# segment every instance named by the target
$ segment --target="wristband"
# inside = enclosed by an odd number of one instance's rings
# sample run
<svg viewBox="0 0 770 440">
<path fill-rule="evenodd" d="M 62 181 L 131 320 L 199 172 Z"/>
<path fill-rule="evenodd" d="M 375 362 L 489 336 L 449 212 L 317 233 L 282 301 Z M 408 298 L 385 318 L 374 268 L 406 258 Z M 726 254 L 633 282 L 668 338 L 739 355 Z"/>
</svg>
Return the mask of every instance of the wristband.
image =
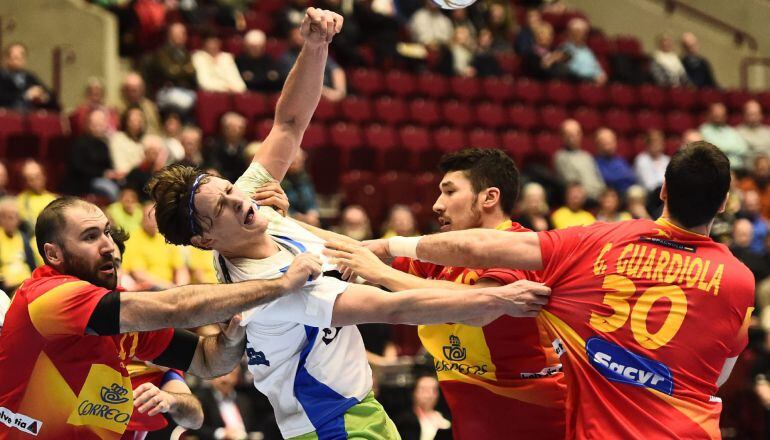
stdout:
<svg viewBox="0 0 770 440">
<path fill-rule="evenodd" d="M 417 254 L 417 247 L 418 243 L 421 238 L 420 236 L 416 237 L 403 237 L 398 236 L 388 239 L 389 253 L 394 257 L 407 257 L 413 259 L 418 259 Z"/>
</svg>

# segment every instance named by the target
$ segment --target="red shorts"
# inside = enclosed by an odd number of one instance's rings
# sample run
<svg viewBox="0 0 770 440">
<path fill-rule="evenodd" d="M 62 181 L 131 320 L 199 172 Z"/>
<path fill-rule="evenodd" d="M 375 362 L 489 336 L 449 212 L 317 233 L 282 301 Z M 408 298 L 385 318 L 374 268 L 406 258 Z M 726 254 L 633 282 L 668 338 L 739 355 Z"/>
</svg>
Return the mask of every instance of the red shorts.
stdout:
<svg viewBox="0 0 770 440">
<path fill-rule="evenodd" d="M 548 408 L 501 396 L 481 387 L 457 381 L 441 381 L 441 387 L 452 415 L 452 429 L 455 440 L 467 440 L 517 438 L 535 438 L 539 440 L 563 440 L 565 436 L 566 415 L 564 407 Z"/>
</svg>

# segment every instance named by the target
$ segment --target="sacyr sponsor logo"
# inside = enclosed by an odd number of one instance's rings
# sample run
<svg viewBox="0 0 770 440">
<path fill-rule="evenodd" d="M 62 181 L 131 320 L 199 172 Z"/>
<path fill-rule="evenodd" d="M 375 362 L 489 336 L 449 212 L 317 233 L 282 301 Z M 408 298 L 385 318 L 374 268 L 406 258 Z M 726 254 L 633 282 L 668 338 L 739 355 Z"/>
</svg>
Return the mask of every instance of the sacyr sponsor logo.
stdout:
<svg viewBox="0 0 770 440">
<path fill-rule="evenodd" d="M 126 396 L 128 392 L 125 388 L 114 382 L 110 388 L 105 387 L 101 387 L 100 394 L 101 399 L 106 403 L 113 404 L 120 404 L 129 400 Z"/>
<path fill-rule="evenodd" d="M 598 337 L 591 337 L 586 342 L 586 350 L 589 361 L 600 374 L 611 381 L 653 389 L 671 395 L 673 391 L 673 379 L 669 368 L 662 363 L 634 353 Z"/>
<path fill-rule="evenodd" d="M 443 347 L 443 353 L 446 359 L 457 362 L 465 360 L 466 356 L 466 349 L 461 346 L 460 339 L 454 335 L 450 335 L 449 339 L 450 345 Z"/>
<path fill-rule="evenodd" d="M 78 414 L 81 416 L 93 416 L 112 421 L 121 424 L 127 424 L 130 418 L 131 414 L 122 412 L 107 404 L 90 402 L 89 400 L 84 400 L 78 407 Z"/>
</svg>

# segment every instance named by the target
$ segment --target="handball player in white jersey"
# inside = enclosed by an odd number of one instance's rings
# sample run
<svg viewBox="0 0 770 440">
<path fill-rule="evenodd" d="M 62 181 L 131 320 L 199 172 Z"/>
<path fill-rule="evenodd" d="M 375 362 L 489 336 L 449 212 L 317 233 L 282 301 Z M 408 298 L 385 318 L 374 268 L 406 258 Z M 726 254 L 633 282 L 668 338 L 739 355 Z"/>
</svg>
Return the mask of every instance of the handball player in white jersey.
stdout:
<svg viewBox="0 0 770 440">
<path fill-rule="evenodd" d="M 323 275 L 308 283 L 298 292 L 244 313 L 241 323 L 246 327 L 248 366 L 257 389 L 266 395 L 272 404 L 281 433 L 286 438 L 313 439 L 398 439 L 398 433 L 382 407 L 373 397 L 371 373 L 360 334 L 354 324 L 375 322 L 396 323 L 486 322 L 504 314 L 533 317 L 547 300 L 549 288 L 525 280 L 509 286 L 469 291 L 452 291 L 453 283 L 447 283 L 447 289 L 428 289 L 391 293 L 369 286 L 351 284 Z M 342 26 L 342 16 L 309 7 L 301 27 L 305 44 L 287 80 L 276 108 L 274 126 L 245 172 L 234 184 L 189 167 L 174 165 L 159 171 L 150 182 L 149 190 L 156 203 L 155 213 L 160 231 L 170 243 L 212 249 L 219 280 L 223 282 L 278 278 L 297 257 L 330 271 L 335 265 L 321 261 L 325 239 L 340 237 L 317 228 L 310 232 L 297 222 L 281 215 L 270 207 L 257 205 L 250 198 L 260 186 L 283 178 L 291 162 L 298 152 L 302 137 L 320 98 L 329 42 Z"/>
</svg>

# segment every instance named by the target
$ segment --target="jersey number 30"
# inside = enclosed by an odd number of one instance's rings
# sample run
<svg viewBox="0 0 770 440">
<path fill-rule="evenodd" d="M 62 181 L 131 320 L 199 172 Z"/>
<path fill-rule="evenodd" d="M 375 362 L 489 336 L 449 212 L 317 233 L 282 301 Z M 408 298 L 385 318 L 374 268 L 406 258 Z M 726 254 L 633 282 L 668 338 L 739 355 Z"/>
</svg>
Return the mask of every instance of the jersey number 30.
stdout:
<svg viewBox="0 0 770 440">
<path fill-rule="evenodd" d="M 630 317 L 631 321 L 631 331 L 636 341 L 644 348 L 654 350 L 666 345 L 676 334 L 679 330 L 687 312 L 687 299 L 681 288 L 673 285 L 657 285 L 646 290 L 637 298 L 633 308 L 628 300 L 637 293 L 637 288 L 631 280 L 623 276 L 612 274 L 605 277 L 602 288 L 608 290 L 603 299 L 603 303 L 612 308 L 613 314 L 606 316 L 595 312 L 591 312 L 590 325 L 597 330 L 606 333 L 614 332 L 624 326 Z M 650 332 L 647 321 L 650 311 L 656 302 L 665 298 L 670 302 L 670 309 L 662 325 L 654 332 Z"/>
</svg>

